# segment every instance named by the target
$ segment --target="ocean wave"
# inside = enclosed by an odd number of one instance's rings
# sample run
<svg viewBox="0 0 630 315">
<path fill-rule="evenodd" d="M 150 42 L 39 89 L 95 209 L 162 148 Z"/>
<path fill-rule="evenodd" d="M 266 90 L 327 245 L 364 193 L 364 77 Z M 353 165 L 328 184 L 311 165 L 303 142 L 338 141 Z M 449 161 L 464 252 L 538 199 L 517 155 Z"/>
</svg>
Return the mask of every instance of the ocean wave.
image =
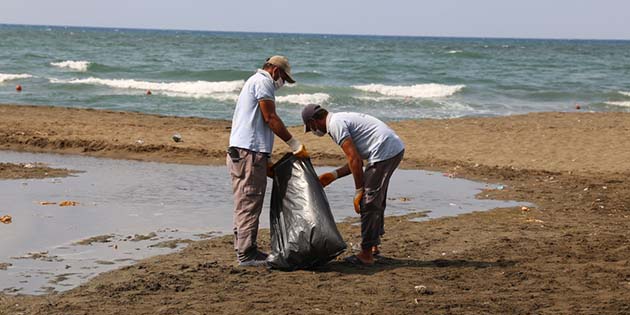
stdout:
<svg viewBox="0 0 630 315">
<path fill-rule="evenodd" d="M 210 81 L 214 81 L 218 80 L 222 81 L 233 80 L 238 80 L 249 77 L 252 73 L 251 71 L 233 70 L 226 70 L 220 69 L 218 70 L 170 70 L 159 73 L 160 77 L 172 79 L 195 80 Z"/>
<path fill-rule="evenodd" d="M 7 81 L 19 79 L 30 78 L 33 76 L 29 74 L 6 74 L 0 73 L 0 83 Z"/>
<path fill-rule="evenodd" d="M 170 97 L 183 98 L 187 98 L 204 99 L 211 98 L 220 101 L 228 102 L 226 101 L 235 102 L 238 100 L 238 94 L 232 93 L 215 93 L 211 94 L 201 93 L 195 94 L 178 92 L 161 91 L 154 94 Z"/>
<path fill-rule="evenodd" d="M 244 84 L 244 80 L 230 81 L 220 81 L 216 82 L 202 81 L 170 82 L 158 82 L 140 81 L 129 79 L 102 79 L 91 77 L 84 79 L 63 80 L 55 79 L 50 79 L 50 83 L 79 84 L 102 85 L 114 88 L 125 89 L 148 90 L 155 92 L 162 93 L 167 96 L 191 97 L 198 98 L 206 97 L 219 98 L 225 98 L 228 93 L 240 90 Z"/>
<path fill-rule="evenodd" d="M 367 92 L 376 93 L 388 96 L 408 97 L 415 98 L 439 98 L 451 96 L 465 88 L 465 85 L 447 85 L 432 83 L 427 84 L 420 84 L 409 86 L 391 86 L 379 84 L 359 85 L 353 87 L 353 88 Z"/>
<path fill-rule="evenodd" d="M 630 96 L 630 92 L 623 91 L 619 91 L 619 93 L 626 96 Z"/>
<path fill-rule="evenodd" d="M 276 96 L 276 102 L 292 103 L 297 104 L 303 105 L 314 104 L 322 104 L 326 102 L 330 97 L 330 95 L 323 93 L 316 93 L 312 94 L 295 94 L 283 96 Z"/>
<path fill-rule="evenodd" d="M 402 99 L 401 97 L 397 97 L 379 96 L 353 96 L 352 98 L 359 100 L 366 101 L 374 102 L 387 101 L 394 100 L 398 100 Z"/>
<path fill-rule="evenodd" d="M 66 68 L 78 71 L 85 72 L 87 71 L 89 66 L 91 63 L 87 61 L 79 61 L 65 60 L 67 61 L 57 62 L 51 62 L 50 64 L 53 66 L 61 68 Z"/>
<path fill-rule="evenodd" d="M 605 104 L 616 106 L 626 107 L 630 107 L 630 101 L 611 101 L 609 102 L 605 102 Z"/>
<path fill-rule="evenodd" d="M 463 53 L 463 51 L 461 50 L 451 50 L 446 53 L 451 54 Z"/>
</svg>

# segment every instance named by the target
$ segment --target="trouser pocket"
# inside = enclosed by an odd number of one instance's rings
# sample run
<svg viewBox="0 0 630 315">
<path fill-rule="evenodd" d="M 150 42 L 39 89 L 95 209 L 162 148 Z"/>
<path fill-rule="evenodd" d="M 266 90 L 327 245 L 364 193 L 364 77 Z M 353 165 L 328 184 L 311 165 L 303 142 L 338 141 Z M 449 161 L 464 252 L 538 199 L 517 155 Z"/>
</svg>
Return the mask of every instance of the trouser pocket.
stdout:
<svg viewBox="0 0 630 315">
<path fill-rule="evenodd" d="M 237 151 L 228 152 L 226 159 L 226 164 L 228 165 L 228 169 L 231 176 L 237 178 L 243 178 L 245 175 L 246 166 L 247 166 L 246 160 L 250 155 L 248 151 L 244 150 L 239 150 L 235 148 L 230 148 L 230 150 L 235 150 Z"/>
</svg>

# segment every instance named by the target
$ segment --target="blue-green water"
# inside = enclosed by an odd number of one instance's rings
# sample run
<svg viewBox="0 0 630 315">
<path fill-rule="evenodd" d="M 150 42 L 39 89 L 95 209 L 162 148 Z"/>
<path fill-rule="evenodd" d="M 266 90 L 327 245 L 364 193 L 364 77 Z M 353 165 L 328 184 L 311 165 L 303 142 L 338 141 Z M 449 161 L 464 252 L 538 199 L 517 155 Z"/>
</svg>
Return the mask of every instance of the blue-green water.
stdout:
<svg viewBox="0 0 630 315">
<path fill-rule="evenodd" d="M 579 103 L 584 110 L 601 111 L 630 111 L 630 41 L 600 41 L 438 38 L 280 34 L 104 29 L 0 25 L 0 103 L 33 104 L 96 108 L 224 119 L 230 119 L 236 98 L 243 83 L 269 55 L 282 54 L 289 57 L 298 83 L 278 91 L 278 109 L 286 123 L 298 124 L 300 107 L 308 103 L 320 103 L 335 111 L 346 110 L 366 112 L 386 120 L 432 117 L 437 118 L 488 115 L 505 115 L 538 111 L 571 111 Z M 17 84 L 24 86 L 21 93 L 14 91 Z M 152 91 L 152 96 L 144 95 L 147 89 Z"/>
</svg>

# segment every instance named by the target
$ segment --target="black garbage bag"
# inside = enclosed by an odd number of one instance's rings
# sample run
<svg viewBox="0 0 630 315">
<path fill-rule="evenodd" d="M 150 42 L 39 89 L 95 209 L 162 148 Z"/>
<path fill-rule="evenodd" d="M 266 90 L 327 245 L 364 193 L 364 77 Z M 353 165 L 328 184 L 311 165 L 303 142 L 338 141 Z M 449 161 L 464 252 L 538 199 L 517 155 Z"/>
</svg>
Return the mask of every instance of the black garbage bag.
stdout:
<svg viewBox="0 0 630 315">
<path fill-rule="evenodd" d="M 337 228 L 326 196 L 315 171 L 309 159 L 301 160 L 289 153 L 276 163 L 273 167 L 274 173 L 270 215 L 271 237 L 271 247 L 272 251 L 268 258 L 269 265 L 274 268 L 286 270 L 307 269 L 325 264 L 339 255 L 346 249 L 346 245 Z"/>
</svg>

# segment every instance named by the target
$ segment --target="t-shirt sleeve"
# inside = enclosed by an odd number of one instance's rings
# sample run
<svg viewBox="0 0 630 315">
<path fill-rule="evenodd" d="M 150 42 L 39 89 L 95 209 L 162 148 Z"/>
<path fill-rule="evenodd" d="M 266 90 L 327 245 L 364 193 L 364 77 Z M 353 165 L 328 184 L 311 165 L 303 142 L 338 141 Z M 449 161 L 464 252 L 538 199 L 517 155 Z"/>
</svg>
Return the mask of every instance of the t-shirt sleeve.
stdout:
<svg viewBox="0 0 630 315">
<path fill-rule="evenodd" d="M 259 101 L 262 100 L 270 100 L 275 101 L 275 89 L 272 81 L 268 80 L 262 80 L 257 82 L 254 85 L 254 95 L 255 99 Z"/>
<path fill-rule="evenodd" d="M 329 129 L 328 131 L 331 137 L 338 145 L 342 145 L 342 144 L 350 135 L 349 129 L 347 124 L 346 121 L 342 120 L 335 120 L 330 122 Z"/>
</svg>

